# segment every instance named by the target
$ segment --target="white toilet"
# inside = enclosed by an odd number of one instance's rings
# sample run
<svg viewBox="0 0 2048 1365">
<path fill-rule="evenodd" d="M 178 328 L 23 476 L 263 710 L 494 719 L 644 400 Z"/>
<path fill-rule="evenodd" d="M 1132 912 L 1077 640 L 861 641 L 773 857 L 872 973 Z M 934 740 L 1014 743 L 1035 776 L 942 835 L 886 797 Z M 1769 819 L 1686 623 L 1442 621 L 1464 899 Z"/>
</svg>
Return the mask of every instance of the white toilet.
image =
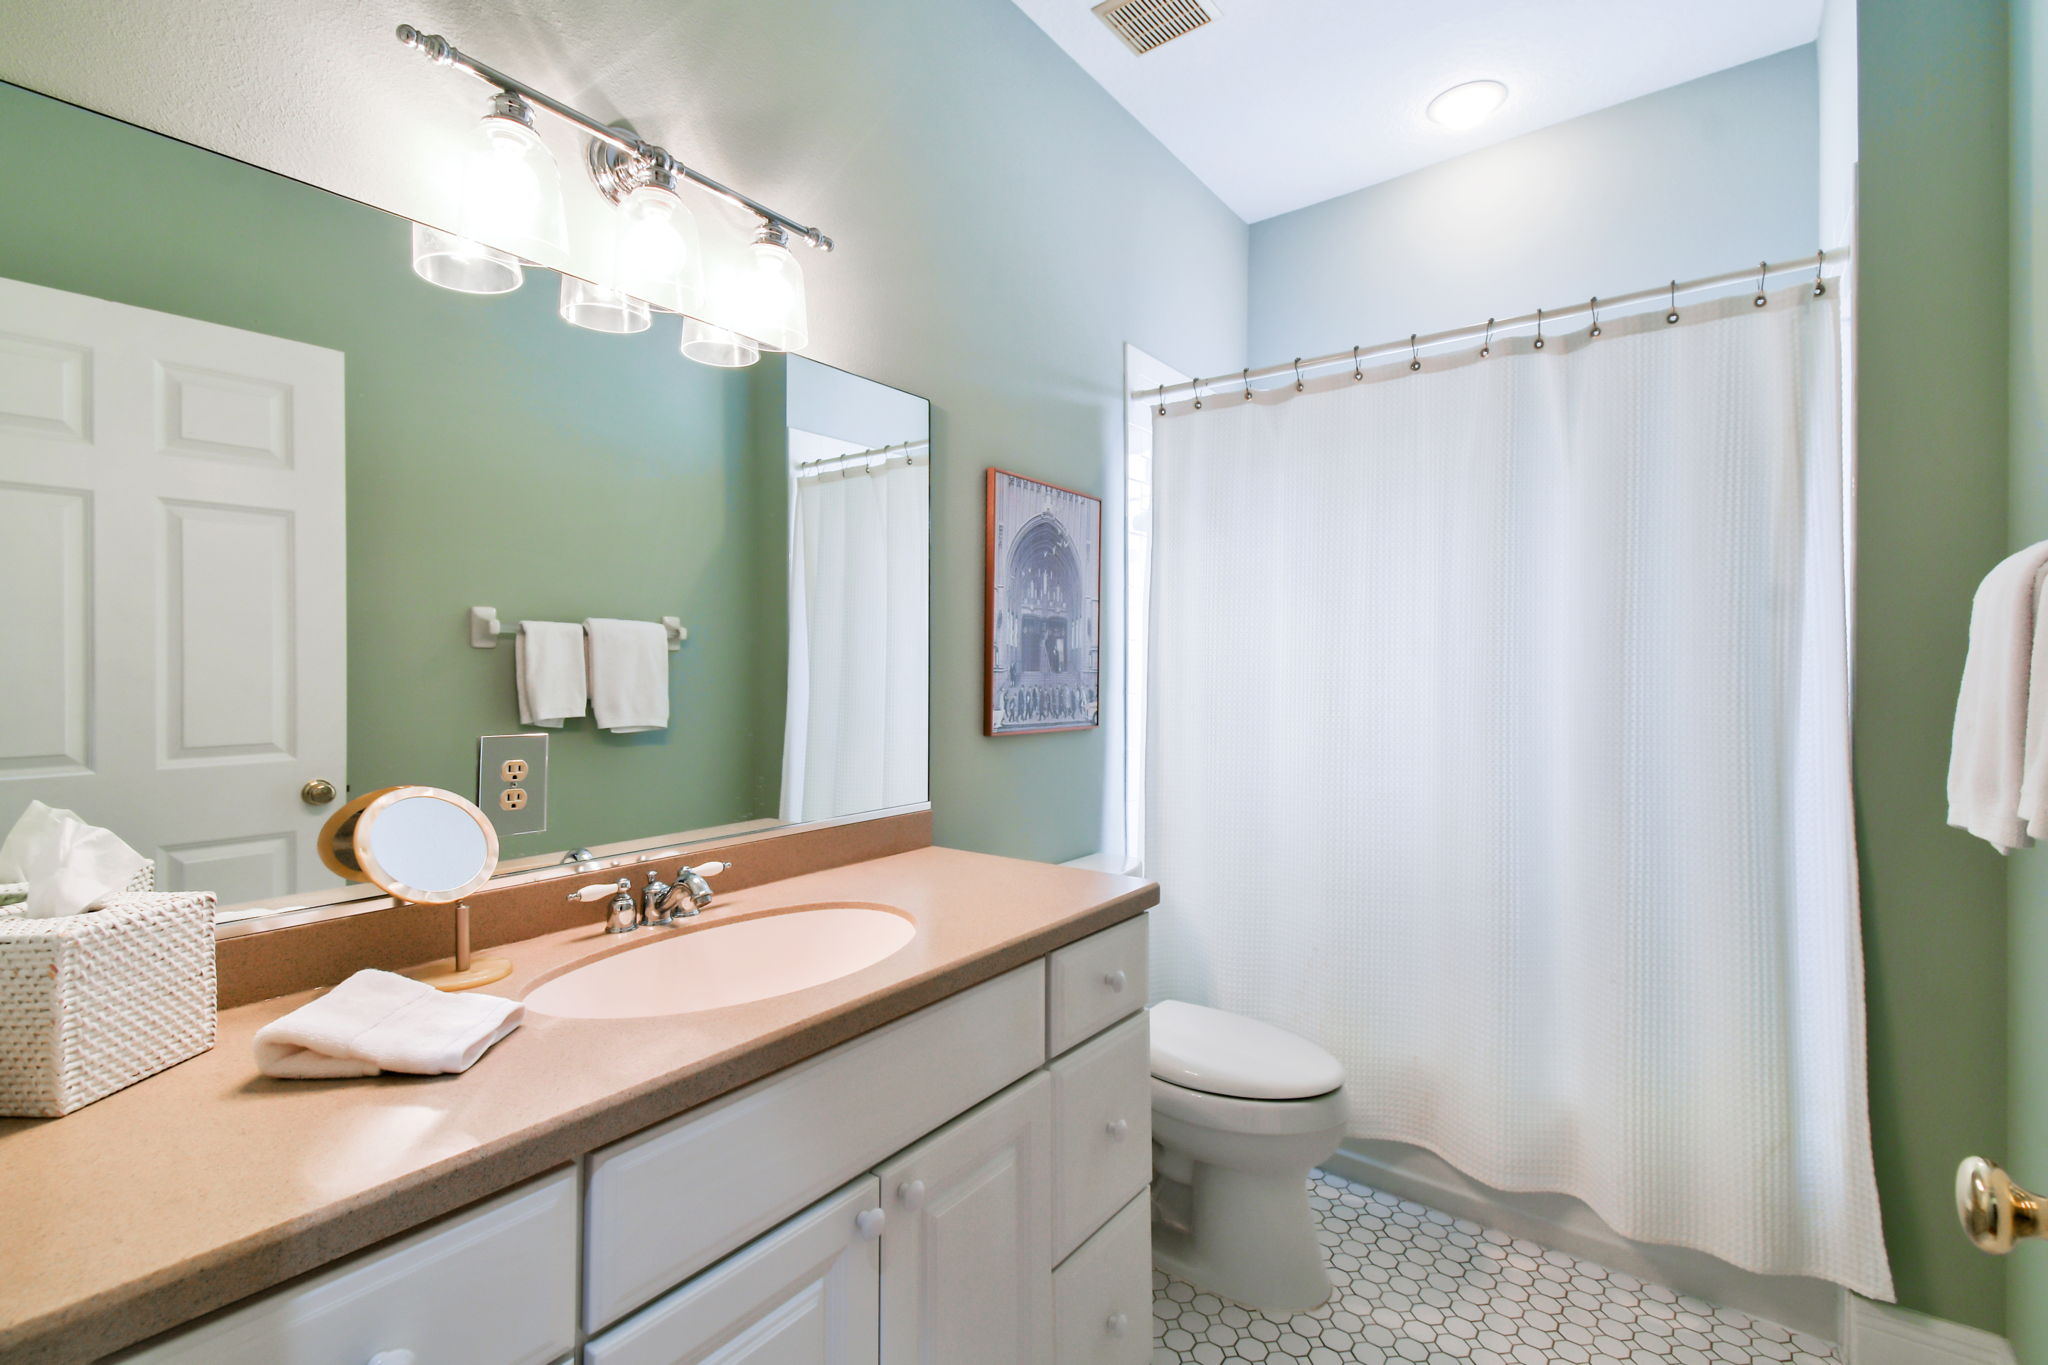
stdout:
<svg viewBox="0 0 2048 1365">
<path fill-rule="evenodd" d="M 1160 1268 L 1239 1305 L 1274 1312 L 1300 1312 L 1325 1302 L 1332 1289 L 1307 1194 L 1308 1173 L 1338 1149 L 1347 1114 L 1342 1065 L 1315 1043 L 1273 1026 L 1217 1009 L 1165 1000 L 1150 1011 L 1154 1157 L 1154 1260 Z"/>
</svg>

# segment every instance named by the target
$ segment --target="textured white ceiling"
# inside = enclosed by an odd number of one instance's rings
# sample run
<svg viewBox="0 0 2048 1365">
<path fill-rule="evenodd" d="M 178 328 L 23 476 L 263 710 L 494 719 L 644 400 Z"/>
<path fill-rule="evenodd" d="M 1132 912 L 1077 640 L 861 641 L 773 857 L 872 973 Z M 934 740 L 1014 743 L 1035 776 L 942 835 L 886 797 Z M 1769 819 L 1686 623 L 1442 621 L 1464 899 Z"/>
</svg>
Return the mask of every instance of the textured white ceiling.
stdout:
<svg viewBox="0 0 2048 1365">
<path fill-rule="evenodd" d="M 1132 54 L 1091 11 L 1092 0 L 1014 0 L 1043 30 L 1241 217 L 1252 222 L 1344 194 L 1474 149 L 1808 42 L 1816 37 L 1823 0 L 1718 0 L 1710 4 L 1655 0 L 1215 0 L 1221 18 L 1142 57 Z M 1427 121 L 1424 107 L 1441 90 L 1472 79 L 1499 79 L 1511 89 L 1507 105 L 1476 130 L 1456 134 Z"/>
</svg>

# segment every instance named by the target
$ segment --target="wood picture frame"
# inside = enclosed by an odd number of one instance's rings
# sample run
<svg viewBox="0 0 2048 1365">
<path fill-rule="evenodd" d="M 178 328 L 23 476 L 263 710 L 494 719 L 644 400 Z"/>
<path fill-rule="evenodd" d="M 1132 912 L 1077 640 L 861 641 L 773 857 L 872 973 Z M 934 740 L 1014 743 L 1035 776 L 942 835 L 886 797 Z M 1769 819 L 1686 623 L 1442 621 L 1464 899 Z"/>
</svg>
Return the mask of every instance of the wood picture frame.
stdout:
<svg viewBox="0 0 2048 1365">
<path fill-rule="evenodd" d="M 984 735 L 991 737 L 1091 729 L 1101 723 L 1102 499 L 992 466 L 987 470 L 984 578 Z"/>
</svg>

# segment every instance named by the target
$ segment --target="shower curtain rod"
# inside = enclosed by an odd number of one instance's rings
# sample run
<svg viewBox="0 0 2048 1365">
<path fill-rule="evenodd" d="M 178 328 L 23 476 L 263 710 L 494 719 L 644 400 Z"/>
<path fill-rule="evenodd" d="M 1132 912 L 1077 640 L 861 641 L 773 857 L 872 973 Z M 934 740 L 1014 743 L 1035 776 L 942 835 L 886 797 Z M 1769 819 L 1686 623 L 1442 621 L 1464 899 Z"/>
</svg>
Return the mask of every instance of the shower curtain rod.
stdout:
<svg viewBox="0 0 2048 1365">
<path fill-rule="evenodd" d="M 1436 333 L 1243 371 L 1237 376 L 1224 375 L 1132 390 L 1129 398 L 1159 403 L 1253 387 L 1257 381 L 1279 377 L 1304 378 L 1316 372 L 1342 366 L 1362 367 L 1367 363 L 1402 357 L 1418 358 L 1424 352 L 1489 341 L 1545 326 L 1592 318 L 1597 313 L 1619 315 L 1653 302 L 1668 301 L 1675 310 L 1676 301 L 1694 294 L 1748 284 L 1763 288 L 1772 277 L 1812 273 L 1817 284 L 1824 278 L 1839 277 L 1851 255 L 1849 248 L 1834 248 L 1796 260 L 1726 273 L 1561 307 Z"/>
<path fill-rule="evenodd" d="M 867 450 L 857 451 L 800 462 L 795 466 L 798 478 L 809 478 L 878 464 L 884 466 L 899 460 L 915 465 L 919 454 L 929 450 L 929 440 L 920 440 L 892 444 Z"/>
</svg>

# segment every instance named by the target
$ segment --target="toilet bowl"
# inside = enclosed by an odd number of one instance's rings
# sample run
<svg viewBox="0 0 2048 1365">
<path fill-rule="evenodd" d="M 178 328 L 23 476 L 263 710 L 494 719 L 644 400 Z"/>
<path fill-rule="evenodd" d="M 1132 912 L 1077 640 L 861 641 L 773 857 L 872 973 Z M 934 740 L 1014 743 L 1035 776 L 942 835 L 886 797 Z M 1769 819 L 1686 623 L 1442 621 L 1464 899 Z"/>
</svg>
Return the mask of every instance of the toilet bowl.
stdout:
<svg viewBox="0 0 2048 1365">
<path fill-rule="evenodd" d="M 1309 1171 L 1335 1152 L 1344 1134 L 1347 1108 L 1341 1065 L 1323 1049 L 1292 1033 L 1242 1016 L 1178 1001 L 1163 1001 L 1150 1010 L 1154 1163 L 1154 1260 L 1160 1268 L 1220 1297 L 1267 1312 L 1301 1312 L 1325 1302 L 1332 1289 L 1308 1196 Z"/>
</svg>

